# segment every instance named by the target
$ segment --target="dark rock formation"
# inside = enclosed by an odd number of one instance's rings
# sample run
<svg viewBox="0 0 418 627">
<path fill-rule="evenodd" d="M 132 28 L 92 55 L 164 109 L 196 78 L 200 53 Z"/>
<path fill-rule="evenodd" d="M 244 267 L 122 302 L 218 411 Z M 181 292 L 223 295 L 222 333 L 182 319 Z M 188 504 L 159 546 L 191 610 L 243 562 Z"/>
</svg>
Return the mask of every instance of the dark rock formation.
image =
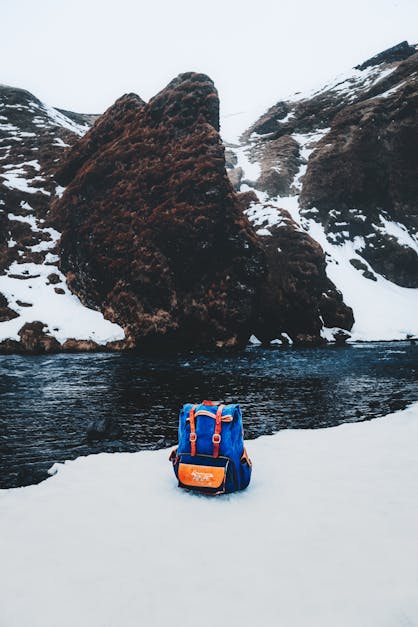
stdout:
<svg viewBox="0 0 418 627">
<path fill-rule="evenodd" d="M 267 192 L 270 197 L 290 195 L 292 182 L 299 169 L 302 162 L 298 143 L 291 136 L 285 135 L 267 142 L 263 151 L 260 151 L 260 159 L 261 173 L 257 181 L 257 189 L 261 191 Z M 280 168 L 276 167 L 278 162 L 280 162 Z"/>
<path fill-rule="evenodd" d="M 352 310 L 344 304 L 340 293 L 326 275 L 325 257 L 321 246 L 296 224 L 286 210 L 271 207 L 271 211 L 277 211 L 277 222 L 274 226 L 258 225 L 266 235 L 260 235 L 267 258 L 268 274 L 261 283 L 261 289 L 259 313 L 254 328 L 254 333 L 260 341 L 266 343 L 287 333 L 297 345 L 318 345 L 324 342 L 320 334 L 323 324 L 328 327 L 338 327 L 348 330 L 352 328 L 354 320 Z M 241 202 L 248 209 L 256 197 L 252 192 L 240 195 Z"/>
<path fill-rule="evenodd" d="M 10 308 L 9 308 L 8 304 L 8 300 L 4 297 L 4 295 L 0 293 L 0 322 L 3 322 L 11 320 L 19 316 L 18 315 L 18 314 Z"/>
<path fill-rule="evenodd" d="M 58 111 L 68 118 L 72 120 L 77 124 L 82 125 L 92 126 L 95 122 L 100 116 L 102 114 L 93 114 L 79 113 L 63 109 L 56 108 L 57 112 Z"/>
<path fill-rule="evenodd" d="M 61 282 L 61 279 L 57 273 L 51 273 L 47 278 L 49 284 L 51 284 L 56 285 L 56 284 Z"/>
<path fill-rule="evenodd" d="M 23 352 L 21 347 L 20 342 L 11 339 L 7 339 L 0 342 L 0 355 L 3 354 L 19 354 Z"/>
<path fill-rule="evenodd" d="M 345 223 L 351 239 L 356 235 L 365 236 L 365 245 L 360 253 L 375 270 L 390 280 L 406 287 L 418 287 L 418 256 L 416 252 L 386 232 L 383 227 L 382 218 L 401 223 L 413 232 L 418 232 L 418 104 L 418 54 L 414 54 L 401 64 L 398 70 L 404 75 L 407 67 L 408 80 L 401 84 L 388 96 L 375 96 L 344 108 L 333 120 L 330 132 L 319 142 L 315 151 L 310 159 L 302 190 L 301 204 L 307 208 L 314 207 L 319 210 L 322 221 L 327 224 L 327 231 L 335 231 L 335 224 Z"/>
<path fill-rule="evenodd" d="M 96 342 L 90 340 L 78 340 L 71 338 L 65 341 L 62 346 L 62 352 L 96 352 L 102 349 Z"/>
<path fill-rule="evenodd" d="M 34 232 L 29 224 L 7 216 L 11 214 L 20 218 L 27 216 L 28 212 L 40 219 L 46 218 L 51 198 L 56 194 L 56 182 L 53 177 L 57 164 L 64 150 L 78 139 L 81 131 L 55 109 L 46 106 L 31 93 L 21 89 L 0 85 L 0 273 L 4 273 L 5 269 L 14 261 L 41 263 L 47 253 L 41 252 L 32 252 L 29 247 L 37 244 L 50 237 L 39 230 Z"/>
<path fill-rule="evenodd" d="M 403 60 L 416 53 L 417 49 L 413 46 L 410 46 L 407 41 L 404 41 L 379 53 L 359 65 L 355 66 L 356 69 L 363 70 L 371 66 L 375 66 L 382 63 L 390 63 Z"/>
<path fill-rule="evenodd" d="M 418 287 L 418 254 L 410 235 L 418 233 L 418 55 L 415 47 L 403 42 L 359 65 L 350 73 L 308 97 L 278 102 L 245 133 L 248 160 L 258 162 L 261 174 L 253 182 L 245 171 L 246 159 L 239 163 L 232 146 L 225 152 L 219 138 L 218 99 L 212 82 L 205 76 L 192 73 L 181 75 L 146 105 L 135 93 L 123 96 L 102 116 L 89 116 L 51 109 L 23 90 L 0 86 L 0 109 L 8 124 L 0 123 L 0 272 L 24 281 L 29 279 L 28 270 L 7 270 L 12 262 L 55 265 L 55 254 L 60 254 L 68 285 L 86 305 L 102 311 L 107 318 L 124 326 L 127 339 L 107 344 L 106 351 L 130 348 L 241 346 L 252 332 L 265 342 L 288 333 L 297 344 L 319 343 L 321 325 L 350 330 L 354 315 L 326 275 L 324 254 L 320 246 L 281 209 L 276 223 L 257 224 L 258 236 L 250 225 L 235 194 L 246 183 L 280 206 L 279 196 L 299 195 L 301 225 L 316 231 L 304 218 L 320 222 L 330 243 L 341 244 L 348 239 L 356 243 L 351 265 L 372 282 L 380 274 L 404 287 Z M 61 347 L 46 331 L 41 321 L 22 328 L 20 344 L 8 339 L 0 345 L 0 351 L 53 352 L 57 350 L 98 350 L 94 341 L 70 339 Z M 53 266 L 46 273 L 51 295 L 66 293 Z M 0 298 L 0 321 L 18 315 Z M 56 236 L 47 226 L 53 225 L 64 234 L 58 248 Z M 95 123 L 83 139 L 78 124 Z M 244 207 L 255 198 L 248 194 L 240 197 Z M 31 307 L 31 299 L 25 294 L 19 306 Z M 342 331 L 335 340 L 343 344 L 347 335 Z M 57 184 L 69 186 L 62 197 Z"/>
<path fill-rule="evenodd" d="M 61 346 L 55 338 L 44 331 L 46 325 L 38 321 L 24 324 L 19 332 L 20 340 L 20 347 L 21 351 L 30 354 L 55 353 L 61 351 Z"/>
<path fill-rule="evenodd" d="M 1 115 L 7 119 L 7 123 L 0 125 L 0 137 L 3 141 L 0 146 L 0 177 L 7 173 L 5 166 L 25 164 L 21 167 L 26 173 L 26 178 L 31 181 L 30 185 L 35 190 L 39 188 L 39 193 L 35 194 L 7 187 L 7 183 L 0 181 L 0 200 L 8 192 L 7 205 L 10 212 L 20 207 L 20 201 L 33 201 L 36 209 L 42 209 L 46 212 L 49 195 L 55 192 L 55 182 L 52 175 L 56 169 L 56 161 L 61 155 L 65 147 L 73 144 L 77 137 L 75 124 L 73 130 L 62 125 L 50 116 L 59 115 L 58 111 L 48 108 L 31 93 L 22 89 L 0 85 L 0 101 Z M 11 206 L 15 195 L 15 207 Z M 40 169 L 34 164 L 35 160 L 39 165 Z"/>
<path fill-rule="evenodd" d="M 82 166 L 89 161 L 93 162 L 96 159 L 100 157 L 100 153 L 114 141 L 120 139 L 124 132 L 135 119 L 138 112 L 145 104 L 137 94 L 126 94 L 121 97 L 102 115 L 98 117 L 94 125 L 86 134 L 81 141 L 74 144 L 60 165 L 55 174 L 56 178 L 61 185 L 66 185 L 71 181 Z"/>
<path fill-rule="evenodd" d="M 331 243 L 340 244 L 348 239 L 354 241 L 358 235 L 356 252 L 370 264 L 375 272 L 404 287 L 418 287 L 418 257 L 415 246 L 401 232 L 418 234 L 418 94 L 418 55 L 416 47 L 403 42 L 358 65 L 356 69 L 308 97 L 275 103 L 242 137 L 247 142 L 249 159 L 259 162 L 262 174 L 253 185 L 255 189 L 266 192 L 270 198 L 300 193 L 301 215 L 321 222 Z M 307 170 L 298 183 L 302 190 L 292 187 L 291 179 L 296 168 L 304 162 L 296 151 L 289 150 L 288 138 L 303 142 L 308 154 Z M 387 222 L 399 224 L 398 237 L 387 226 Z M 371 280 L 375 275 L 366 267 Z"/>
<path fill-rule="evenodd" d="M 34 322 L 28 323 L 23 325 L 19 332 L 20 341 L 8 339 L 0 342 L 0 354 L 23 354 L 36 355 L 50 353 L 56 353 L 61 351 L 61 345 L 56 339 L 45 331 L 46 325 L 38 320 Z"/>
<path fill-rule="evenodd" d="M 122 434 L 122 430 L 120 426 L 115 421 L 115 420 L 109 417 L 103 418 L 92 421 L 88 426 L 87 431 L 87 436 L 88 440 L 93 441 L 114 440 L 120 438 Z"/>
<path fill-rule="evenodd" d="M 218 96 L 211 80 L 202 74 L 188 73 L 180 75 L 146 105 L 131 95 L 120 98 L 69 153 L 68 158 L 57 174 L 59 181 L 69 184 L 62 198 L 55 204 L 54 217 L 62 230 L 61 249 L 62 267 L 70 287 L 85 304 L 102 310 L 106 317 L 124 327 L 130 347 L 155 348 L 159 346 L 236 346 L 244 344 L 249 337 L 258 297 L 258 286 L 264 273 L 264 255 L 253 230 L 243 214 L 225 171 L 224 149 L 219 136 L 219 107 Z"/>
</svg>

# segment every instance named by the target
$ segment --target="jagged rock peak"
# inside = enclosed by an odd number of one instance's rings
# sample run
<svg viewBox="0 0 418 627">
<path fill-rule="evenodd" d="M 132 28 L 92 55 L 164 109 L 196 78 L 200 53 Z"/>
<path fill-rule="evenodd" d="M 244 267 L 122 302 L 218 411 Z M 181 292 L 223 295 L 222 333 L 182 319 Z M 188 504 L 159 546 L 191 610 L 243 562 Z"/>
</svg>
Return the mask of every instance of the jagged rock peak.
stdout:
<svg viewBox="0 0 418 627">
<path fill-rule="evenodd" d="M 156 125 L 162 121 L 173 124 L 180 129 L 189 127 L 196 122 L 205 122 L 211 125 L 215 130 L 219 132 L 219 97 L 213 82 L 207 75 L 193 72 L 187 72 L 179 75 L 174 79 L 160 92 L 149 101 L 150 118 Z"/>
<path fill-rule="evenodd" d="M 381 52 L 368 59 L 354 68 L 362 71 L 368 67 L 379 65 L 382 63 L 390 63 L 403 60 L 411 56 L 417 52 L 417 48 L 410 45 L 406 40 Z"/>
<path fill-rule="evenodd" d="M 31 102 L 38 105 L 42 105 L 41 104 L 40 100 L 33 95 L 33 94 L 26 90 L 12 86 L 0 84 L 0 88 L 1 98 L 2 104 L 13 105 L 21 105 L 25 103 Z"/>
<path fill-rule="evenodd" d="M 62 269 L 67 273 L 68 283 L 85 305 L 102 310 L 104 315 L 124 327 L 128 347 L 187 346 L 235 346 L 245 344 L 250 334 L 257 301 L 260 280 L 265 270 L 262 248 L 238 201 L 226 174 L 224 148 L 219 135 L 219 100 L 213 82 L 204 74 L 188 73 L 179 76 L 146 104 L 129 102 L 127 113 L 116 120 L 115 109 L 110 109 L 70 152 L 62 170 L 72 175 L 71 181 L 55 208 L 56 221 L 62 229 L 61 248 Z M 105 136 L 100 132 L 105 125 Z"/>
<path fill-rule="evenodd" d="M 127 93 L 118 98 L 96 121 L 93 125 L 80 141 L 73 145 L 67 154 L 66 159 L 62 162 L 57 170 L 55 177 L 58 182 L 62 185 L 67 185 L 73 178 L 86 161 L 91 159 L 116 139 L 123 133 L 123 129 L 132 122 L 138 112 L 145 104 L 143 100 L 137 95 L 133 93 Z"/>
</svg>

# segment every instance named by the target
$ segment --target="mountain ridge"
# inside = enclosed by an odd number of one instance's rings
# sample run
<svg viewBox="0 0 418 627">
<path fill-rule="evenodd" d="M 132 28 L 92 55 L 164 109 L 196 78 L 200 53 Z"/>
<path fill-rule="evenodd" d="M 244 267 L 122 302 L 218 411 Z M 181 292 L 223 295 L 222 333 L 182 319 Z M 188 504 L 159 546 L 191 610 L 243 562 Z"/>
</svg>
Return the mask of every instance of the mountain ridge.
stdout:
<svg viewBox="0 0 418 627">
<path fill-rule="evenodd" d="M 229 173 L 237 191 L 253 190 L 258 194 L 260 207 L 265 203 L 276 206 L 279 223 L 281 209 L 289 210 L 295 222 L 321 244 L 327 254 L 327 274 L 342 292 L 356 319 L 353 336 L 357 339 L 382 339 L 405 338 L 418 332 L 416 316 L 418 279 L 417 198 L 418 163 L 415 150 L 418 121 L 415 111 L 418 91 L 418 54 L 415 47 L 405 42 L 379 54 L 341 76 L 307 95 L 299 94 L 275 104 L 243 133 L 240 147 L 228 146 L 236 158 L 236 164 L 230 164 Z M 385 308 L 396 322 L 386 327 L 379 321 Z M 262 208 L 256 220 L 262 225 Z"/>
<path fill-rule="evenodd" d="M 413 148 L 418 127 L 414 103 L 417 96 L 418 48 L 403 42 L 370 58 L 317 91 L 278 101 L 243 133 L 240 144 L 225 142 L 226 169 L 242 211 L 251 223 L 269 268 L 265 279 L 260 273 L 260 295 L 249 329 L 264 342 L 275 341 L 313 344 L 325 341 L 405 339 L 418 335 L 417 306 L 418 265 L 417 208 L 415 200 L 417 165 Z M 4 86 L 0 88 L 0 307 L 0 350 L 11 352 L 37 352 L 65 350 L 112 350 L 126 348 L 126 333 L 98 299 L 82 304 L 72 291 L 82 277 L 62 265 L 62 222 L 54 209 L 78 169 L 101 158 L 103 151 L 112 151 L 124 132 L 119 119 L 109 125 L 109 117 L 75 113 L 47 106 L 25 90 Z M 168 108 L 156 109 L 153 124 L 165 124 Z M 121 103 L 144 103 L 133 93 L 120 98 Z M 173 110 L 181 111 L 181 98 L 167 101 Z M 130 128 L 137 114 L 135 105 L 126 123 Z M 89 128 L 96 129 L 88 142 L 81 138 Z M 142 178 L 140 161 L 135 157 L 137 176 Z M 184 128 L 180 133 L 189 133 L 189 121 Z M 192 89 L 185 99 L 195 98 Z M 390 173 L 379 178 L 379 170 Z"/>
</svg>

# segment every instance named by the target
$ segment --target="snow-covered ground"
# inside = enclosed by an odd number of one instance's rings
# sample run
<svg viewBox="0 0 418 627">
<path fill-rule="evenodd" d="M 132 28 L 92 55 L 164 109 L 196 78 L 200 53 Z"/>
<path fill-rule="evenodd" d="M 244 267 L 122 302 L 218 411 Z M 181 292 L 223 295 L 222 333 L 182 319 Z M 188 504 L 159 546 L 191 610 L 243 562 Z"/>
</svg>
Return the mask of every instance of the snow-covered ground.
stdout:
<svg viewBox="0 0 418 627">
<path fill-rule="evenodd" d="M 56 475 L 40 485 L 0 492 L 0 626 L 9 627 L 98 627 L 228 625 L 232 627 L 258 625 L 265 627 L 397 627 L 418 625 L 418 455 L 418 403 L 408 409 L 373 421 L 315 430 L 287 430 L 246 443 L 254 464 L 253 479 L 248 491 L 224 497 L 204 498 L 178 490 L 165 450 L 132 454 L 99 454 L 58 465 Z"/>
<path fill-rule="evenodd" d="M 9 321 L 0 323 L 0 341 L 7 339 L 20 340 L 18 333 L 25 323 L 41 320 L 47 327 L 48 332 L 63 344 L 68 338 L 93 340 L 99 344 L 105 344 L 111 341 L 124 339 L 124 333 L 122 328 L 104 318 L 101 312 L 95 311 L 83 305 L 77 297 L 71 293 L 67 286 L 65 277 L 58 268 L 59 257 L 51 253 L 60 237 L 60 233 L 54 229 L 43 226 L 43 221 L 36 218 L 29 204 L 25 202 L 20 205 L 26 212 L 24 216 L 9 214 L 9 219 L 29 224 L 32 232 L 48 235 L 49 239 L 29 248 L 33 252 L 46 252 L 45 261 L 41 263 L 22 263 L 18 261 L 13 262 L 4 275 L 0 276 L 0 293 L 6 297 L 10 307 L 20 315 Z M 52 283 L 47 279 L 51 274 L 59 278 L 59 284 Z M 55 292 L 56 287 L 61 293 Z"/>
<path fill-rule="evenodd" d="M 356 242 L 347 241 L 340 245 L 330 244 L 321 225 L 313 220 L 309 220 L 307 229 L 310 235 L 320 243 L 327 255 L 327 275 L 340 290 L 343 294 L 346 304 L 352 307 L 355 315 L 355 321 L 351 334 L 350 341 L 373 341 L 399 339 L 418 336 L 418 289 L 406 288 L 396 285 L 374 271 L 364 258 L 359 255 L 357 251 L 361 246 L 361 241 L 356 247 Z M 375 275 L 376 281 L 365 278 L 362 273 L 355 269 L 349 259 L 358 260 L 364 265 Z M 396 230 L 395 223 L 390 223 Z"/>
<path fill-rule="evenodd" d="M 36 263 L 27 263 L 20 259 L 12 263 L 0 277 L 0 293 L 6 297 L 9 305 L 19 316 L 10 321 L 0 322 L 0 341 L 7 339 L 20 340 L 18 332 L 27 322 L 40 321 L 46 325 L 47 331 L 61 343 L 70 338 L 78 340 L 92 340 L 102 345 L 111 341 L 124 339 L 124 331 L 120 326 L 105 319 L 101 312 L 86 307 L 68 290 L 65 277 L 59 270 L 59 258 L 54 252 L 60 237 L 59 232 L 44 225 L 44 220 L 37 217 L 31 197 L 40 194 L 51 198 L 51 192 L 39 186 L 47 181 L 37 158 L 11 163 L 10 146 L 0 146 L 0 176 L 0 182 L 9 190 L 17 190 L 29 196 L 20 203 L 19 215 L 12 213 L 4 201 L 0 201 L 0 212 L 7 214 L 9 222 L 22 222 L 29 226 L 35 238 L 39 235 L 39 243 L 31 246 L 18 246 L 18 254 L 21 259 L 25 252 L 45 253 L 45 259 Z M 90 126 L 78 124 L 54 108 L 36 101 L 23 99 L 20 105 L 0 104 L 0 130 L 8 133 L 8 137 L 1 142 L 24 142 L 27 137 L 35 137 L 36 133 L 29 133 L 7 122 L 9 110 L 17 109 L 26 115 L 23 119 L 26 128 L 45 129 L 52 134 L 54 145 L 62 149 L 68 146 L 58 135 L 63 128 L 81 137 Z M 30 149 L 35 157 L 39 147 L 30 143 Z M 16 247 L 17 243 L 12 237 L 8 243 L 9 248 Z M 60 197 L 65 189 L 57 186 L 55 191 Z M 55 275 L 56 284 L 47 279 L 51 274 Z"/>
</svg>

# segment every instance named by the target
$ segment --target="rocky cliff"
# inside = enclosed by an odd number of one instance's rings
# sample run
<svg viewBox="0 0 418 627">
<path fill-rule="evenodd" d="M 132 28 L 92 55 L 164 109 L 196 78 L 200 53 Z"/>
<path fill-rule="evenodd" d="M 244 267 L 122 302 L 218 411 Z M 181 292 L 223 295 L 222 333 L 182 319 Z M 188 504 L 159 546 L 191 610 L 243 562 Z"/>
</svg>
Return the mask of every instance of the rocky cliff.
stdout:
<svg viewBox="0 0 418 627">
<path fill-rule="evenodd" d="M 418 291 L 417 118 L 418 56 L 416 47 L 404 42 L 363 62 L 319 90 L 279 100 L 242 135 L 240 142 L 226 142 L 226 151 L 219 135 L 219 102 L 213 83 L 207 76 L 191 73 L 180 75 L 146 104 L 135 94 L 125 94 L 101 116 L 78 114 L 49 107 L 24 90 L 0 86 L 0 352 L 45 352 L 133 348 L 243 346 L 251 334 L 266 342 L 274 340 L 314 345 L 327 340 L 367 340 L 400 339 L 418 335 Z"/>
<path fill-rule="evenodd" d="M 242 346 L 250 336 L 259 298 L 259 286 L 264 274 L 264 255 L 254 231 L 242 211 L 225 171 L 224 148 L 219 136 L 219 100 L 212 81 L 204 75 L 188 73 L 179 76 L 146 104 L 133 96 L 124 96 L 100 118 L 89 132 L 71 149 L 57 174 L 58 181 L 68 185 L 62 197 L 54 206 L 54 219 L 62 231 L 60 246 L 61 268 L 67 275 L 68 284 L 86 305 L 103 311 L 106 318 L 118 323 L 125 329 L 126 346 L 140 348 Z"/>
<path fill-rule="evenodd" d="M 356 321 L 353 336 L 358 339 L 390 339 L 416 335 L 418 331 L 417 309 L 418 265 L 418 151 L 418 55 L 416 47 L 403 42 L 366 61 L 322 88 L 309 94 L 298 94 L 276 103 L 243 134 L 240 145 L 229 145 L 229 149 L 237 158 L 235 164 L 230 160 L 230 176 L 237 190 L 255 190 L 262 203 L 288 210 L 299 227 L 321 244 L 326 254 L 328 276 L 342 292 L 345 302 L 353 308 Z"/>
<path fill-rule="evenodd" d="M 286 343 L 292 342 L 298 345 L 317 345 L 323 342 L 321 331 L 326 327 L 335 329 L 335 341 L 342 342 L 350 336 L 347 332 L 352 328 L 354 320 L 352 309 L 344 304 L 342 295 L 327 276 L 325 255 L 321 246 L 293 220 L 289 212 L 274 205 L 260 203 L 254 192 L 244 192 L 239 195 L 246 214 L 256 230 L 266 256 L 267 266 L 267 275 L 261 282 L 260 306 L 253 328 L 253 333 L 261 342 L 266 343 L 276 340 Z"/>
<path fill-rule="evenodd" d="M 46 352 L 60 350 L 68 346 L 67 340 L 79 341 L 86 338 L 99 343 L 123 338 L 123 331 L 106 321 L 99 312 L 88 310 L 72 295 L 58 267 L 57 242 L 61 234 L 45 222 L 52 202 L 63 191 L 54 178 L 54 173 L 66 149 L 77 141 L 89 127 L 82 116 L 74 114 L 75 120 L 43 103 L 27 91 L 7 86 L 0 86 L 0 351 L 15 352 Z M 36 341 L 25 341 L 30 334 L 37 337 Z"/>
</svg>

